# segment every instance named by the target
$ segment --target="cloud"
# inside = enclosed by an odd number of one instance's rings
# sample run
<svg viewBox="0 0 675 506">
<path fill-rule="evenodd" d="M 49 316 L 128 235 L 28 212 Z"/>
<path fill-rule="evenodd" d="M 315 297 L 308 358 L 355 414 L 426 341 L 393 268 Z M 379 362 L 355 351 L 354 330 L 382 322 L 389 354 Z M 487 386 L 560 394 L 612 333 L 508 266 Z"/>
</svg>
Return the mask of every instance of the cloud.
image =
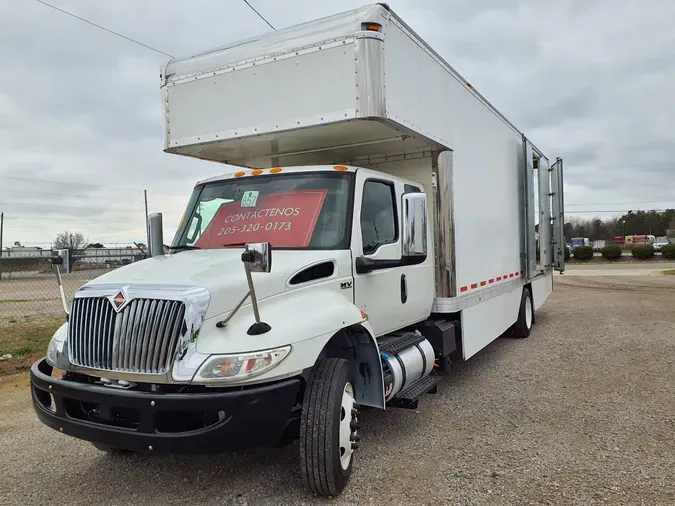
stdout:
<svg viewBox="0 0 675 506">
<path fill-rule="evenodd" d="M 673 206 L 675 130 L 671 125 L 675 112 L 672 84 L 675 80 L 675 34 L 670 25 L 675 16 L 673 2 L 614 2 L 609 0 L 542 2 L 526 0 L 390 1 L 392 8 L 550 157 L 562 156 L 566 163 L 566 202 L 577 209 L 615 209 L 595 203 L 666 200 L 654 206 Z M 0 209 L 7 215 L 5 241 L 48 242 L 62 229 L 80 230 L 92 240 L 122 242 L 144 239 L 143 189 L 148 189 L 150 211 L 164 211 L 170 234 L 196 180 L 228 171 L 228 167 L 163 153 L 161 101 L 158 70 L 166 57 L 59 13 L 36 2 L 27 0 L 0 5 L 0 57 L 4 77 L 0 82 Z M 245 38 L 270 30 L 243 2 L 158 0 L 105 2 L 51 1 L 57 6 L 178 57 Z M 257 0 L 254 4 L 278 29 L 362 5 L 358 1 Z"/>
</svg>

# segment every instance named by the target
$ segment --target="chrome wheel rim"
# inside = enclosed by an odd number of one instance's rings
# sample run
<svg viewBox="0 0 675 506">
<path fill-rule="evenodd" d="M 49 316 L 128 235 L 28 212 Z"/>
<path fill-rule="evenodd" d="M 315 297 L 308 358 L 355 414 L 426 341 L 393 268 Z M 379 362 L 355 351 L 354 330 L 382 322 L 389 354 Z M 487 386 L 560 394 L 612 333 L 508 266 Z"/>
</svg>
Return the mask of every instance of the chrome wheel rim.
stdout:
<svg viewBox="0 0 675 506">
<path fill-rule="evenodd" d="M 347 382 L 343 391 L 340 413 L 339 434 L 339 443 L 340 461 L 342 469 L 345 470 L 349 467 L 354 449 L 353 446 L 354 437 L 356 436 L 356 431 L 351 429 L 356 420 L 355 400 L 353 390 L 351 383 Z"/>
</svg>

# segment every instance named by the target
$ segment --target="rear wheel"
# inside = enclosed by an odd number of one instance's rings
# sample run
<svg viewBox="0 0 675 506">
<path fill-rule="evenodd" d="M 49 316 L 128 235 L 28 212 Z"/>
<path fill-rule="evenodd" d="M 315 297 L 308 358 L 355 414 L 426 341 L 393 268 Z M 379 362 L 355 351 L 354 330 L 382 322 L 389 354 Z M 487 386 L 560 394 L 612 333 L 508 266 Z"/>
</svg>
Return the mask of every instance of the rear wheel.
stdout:
<svg viewBox="0 0 675 506">
<path fill-rule="evenodd" d="M 357 447 L 358 410 L 350 377 L 350 363 L 343 359 L 330 358 L 319 360 L 305 395 L 302 412 L 300 434 L 300 451 L 301 473 L 305 487 L 314 494 L 325 496 L 337 496 L 344 489 L 352 472 L 353 452 Z"/>
<path fill-rule="evenodd" d="M 529 337 L 531 330 L 534 318 L 533 306 L 531 293 L 529 289 L 525 288 L 522 295 L 518 319 L 512 328 L 512 334 L 514 337 L 523 338 Z"/>
</svg>

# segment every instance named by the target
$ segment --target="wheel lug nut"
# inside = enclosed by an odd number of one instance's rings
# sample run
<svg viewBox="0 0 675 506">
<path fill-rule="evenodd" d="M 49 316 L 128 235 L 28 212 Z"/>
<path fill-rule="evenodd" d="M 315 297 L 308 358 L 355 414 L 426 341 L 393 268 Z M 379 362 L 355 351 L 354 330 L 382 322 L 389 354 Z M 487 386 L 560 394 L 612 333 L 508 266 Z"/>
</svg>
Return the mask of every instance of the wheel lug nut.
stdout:
<svg viewBox="0 0 675 506">
<path fill-rule="evenodd" d="M 359 435 L 355 434 L 354 434 L 350 436 L 350 440 L 353 442 L 357 442 L 361 440 L 361 437 Z"/>
<path fill-rule="evenodd" d="M 350 427 L 352 430 L 356 430 L 361 429 L 361 425 L 355 422 L 353 422 L 350 425 Z"/>
<path fill-rule="evenodd" d="M 354 442 L 352 443 L 351 444 L 351 449 L 354 450 L 355 450 L 359 448 L 359 444 Z"/>
</svg>

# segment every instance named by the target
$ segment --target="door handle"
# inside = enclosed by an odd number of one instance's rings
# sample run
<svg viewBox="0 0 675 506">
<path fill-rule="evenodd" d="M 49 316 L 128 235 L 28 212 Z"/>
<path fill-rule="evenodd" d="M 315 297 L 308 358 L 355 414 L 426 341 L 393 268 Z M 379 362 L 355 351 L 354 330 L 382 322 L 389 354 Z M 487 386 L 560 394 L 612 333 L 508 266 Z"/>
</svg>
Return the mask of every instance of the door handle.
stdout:
<svg viewBox="0 0 675 506">
<path fill-rule="evenodd" d="M 407 300 L 408 296 L 407 291 L 407 280 L 405 274 L 402 274 L 401 277 L 400 285 L 401 291 L 401 303 L 405 304 Z"/>
</svg>

